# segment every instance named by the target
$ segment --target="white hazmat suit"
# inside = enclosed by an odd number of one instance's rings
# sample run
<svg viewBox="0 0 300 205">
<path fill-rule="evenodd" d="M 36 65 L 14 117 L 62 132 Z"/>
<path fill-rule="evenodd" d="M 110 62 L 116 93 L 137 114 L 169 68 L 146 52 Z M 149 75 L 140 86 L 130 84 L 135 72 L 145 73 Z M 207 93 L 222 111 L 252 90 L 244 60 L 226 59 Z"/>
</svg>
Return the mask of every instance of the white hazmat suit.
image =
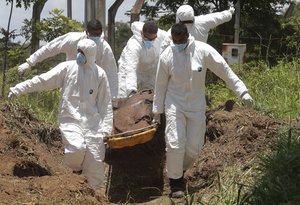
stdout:
<svg viewBox="0 0 300 205">
<path fill-rule="evenodd" d="M 75 60 L 76 58 L 77 52 L 76 48 L 79 41 L 83 39 L 87 39 L 88 37 L 85 30 L 84 32 L 70 32 L 54 39 L 50 42 L 43 46 L 34 53 L 28 58 L 26 59 L 27 63 L 31 66 L 35 66 L 39 62 L 41 62 L 46 59 L 61 53 L 66 53 L 66 60 Z M 118 82 L 117 67 L 113 52 L 112 52 L 111 48 L 107 42 L 101 37 L 97 43 L 96 58 L 96 64 L 105 70 L 109 83 L 111 91 L 111 95 L 113 99 L 117 97 L 118 87 Z"/>
<path fill-rule="evenodd" d="M 221 12 L 217 12 L 204 15 L 194 16 L 194 12 L 193 8 L 189 5 L 183 5 L 178 8 L 178 9 L 176 13 L 176 23 L 183 22 L 193 21 L 193 23 L 185 23 L 189 33 L 195 38 L 195 40 L 201 41 L 206 43 L 208 38 L 209 31 L 214 28 L 222 24 L 231 20 L 234 12 L 234 8 L 233 7 L 227 10 Z M 168 35 L 164 40 L 162 44 L 162 50 L 164 50 L 167 46 L 171 44 L 172 39 L 171 34 L 171 29 L 168 30 Z"/>
<path fill-rule="evenodd" d="M 183 172 L 192 166 L 204 144 L 204 140 L 206 127 L 206 120 L 205 111 L 206 107 L 205 94 L 205 77 L 207 69 L 211 70 L 215 74 L 225 81 L 226 85 L 239 96 L 244 95 L 247 91 L 245 84 L 241 81 L 231 69 L 220 54 L 213 48 L 209 45 L 200 41 L 196 41 L 190 35 L 187 47 L 181 53 L 177 50 L 174 44 L 170 46 L 161 54 L 157 74 L 155 88 L 153 107 L 153 114 L 159 114 L 165 112 L 166 118 L 166 128 L 165 132 L 166 144 L 166 159 L 167 177 L 174 179 L 178 179 L 183 176 Z"/>
<path fill-rule="evenodd" d="M 104 70 L 95 64 L 95 59 L 97 47 L 93 41 L 88 39 L 84 39 L 78 42 L 78 48 L 83 52 L 86 57 L 86 63 L 82 65 L 78 65 L 75 60 L 63 62 L 59 64 L 48 72 L 35 77 L 18 84 L 10 89 L 9 99 L 12 95 L 19 96 L 28 93 L 49 90 L 57 88 L 61 88 L 61 99 L 59 111 L 59 127 L 62 133 L 65 155 L 65 164 L 75 171 L 82 171 L 82 174 L 87 178 L 88 182 L 96 191 L 104 180 L 104 162 L 105 149 L 103 141 L 103 137 L 111 133 L 112 129 L 112 112 L 111 99 L 108 81 Z"/>
<path fill-rule="evenodd" d="M 153 42 L 153 46 L 150 48 L 146 48 L 143 42 L 142 36 L 141 32 L 144 24 L 143 22 L 132 22 L 131 28 L 133 35 L 128 41 L 125 47 L 122 52 L 119 61 L 118 59 L 119 70 L 118 74 L 119 82 L 119 97 L 124 98 L 128 96 L 131 92 L 143 89 L 154 89 L 156 71 L 160 52 L 161 44 L 166 36 L 167 32 L 158 28 L 157 37 Z"/>
</svg>

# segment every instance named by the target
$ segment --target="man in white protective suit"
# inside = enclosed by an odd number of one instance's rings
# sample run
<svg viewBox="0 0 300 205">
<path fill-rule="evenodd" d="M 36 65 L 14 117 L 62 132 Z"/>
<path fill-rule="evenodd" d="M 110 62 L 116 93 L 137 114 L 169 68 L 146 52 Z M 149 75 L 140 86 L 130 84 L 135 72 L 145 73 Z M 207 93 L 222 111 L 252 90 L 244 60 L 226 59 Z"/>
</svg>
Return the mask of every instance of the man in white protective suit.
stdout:
<svg viewBox="0 0 300 205">
<path fill-rule="evenodd" d="M 206 108 L 205 91 L 205 76 L 208 68 L 210 70 L 223 80 L 229 88 L 235 92 L 237 96 L 241 97 L 242 102 L 248 106 L 252 106 L 253 100 L 249 94 L 245 85 L 232 70 L 221 55 L 212 47 L 204 42 L 197 41 L 189 34 L 185 25 L 181 23 L 174 24 L 171 30 L 173 43 L 163 51 L 160 57 L 156 79 L 153 105 L 154 121 L 159 121 L 159 117 L 161 113 L 165 113 L 166 119 L 165 142 L 166 140 L 166 173 L 170 181 L 171 197 L 180 197 L 184 196 L 185 187 L 183 179 L 183 175 L 186 170 L 191 168 L 204 144 L 206 125 L 206 119 L 205 112 Z"/>
<path fill-rule="evenodd" d="M 227 10 L 221 12 L 217 12 L 204 15 L 194 16 L 194 12 L 193 8 L 189 5 L 182 5 L 177 9 L 176 16 L 176 23 L 180 22 L 185 24 L 187 28 L 189 33 L 195 38 L 195 40 L 201 41 L 206 43 L 208 39 L 208 35 L 210 30 L 218 26 L 231 20 L 233 14 L 235 10 L 233 6 Z M 169 29 L 167 38 L 165 38 L 162 44 L 162 50 L 164 50 L 170 44 L 172 40 L 171 35 L 171 29 Z"/>
<path fill-rule="evenodd" d="M 34 53 L 28 58 L 27 57 L 26 62 L 17 67 L 20 74 L 30 70 L 32 66 L 34 66 L 38 63 L 48 58 L 56 55 L 62 53 L 66 53 L 66 60 L 75 60 L 76 58 L 77 52 L 76 48 L 78 43 L 81 39 L 89 39 L 93 40 L 97 44 L 96 59 L 96 64 L 105 70 L 107 76 L 109 81 L 111 92 L 112 99 L 115 99 L 117 97 L 118 87 L 118 83 L 117 66 L 115 58 L 111 48 L 109 44 L 101 37 L 102 31 L 102 25 L 100 21 L 94 19 L 89 21 L 86 28 L 86 31 L 82 32 L 70 32 L 54 39 L 50 42 L 43 46 Z"/>
<path fill-rule="evenodd" d="M 119 70 L 118 74 L 119 80 L 119 98 L 125 98 L 131 95 L 140 90 L 145 89 L 154 89 L 155 78 L 159 56 L 160 52 L 161 44 L 167 33 L 163 30 L 159 29 L 154 21 L 149 21 L 145 22 L 132 22 L 131 28 L 133 35 L 128 41 L 125 47 L 122 52 L 119 60 L 118 61 Z"/>
<path fill-rule="evenodd" d="M 103 138 L 111 133 L 112 129 L 113 118 L 111 100 L 108 80 L 104 70 L 95 64 L 95 60 L 97 48 L 96 43 L 89 39 L 83 39 L 78 42 L 77 51 L 78 51 L 76 60 L 62 62 L 47 72 L 20 83 L 11 88 L 8 97 L 10 101 L 15 97 L 29 93 L 61 88 L 61 99 L 59 111 L 59 127 L 62 134 L 62 138 L 64 146 L 64 163 L 75 172 L 81 172 L 86 178 L 91 187 L 96 191 L 100 188 L 104 179 L 104 164 L 105 148 Z"/>
</svg>

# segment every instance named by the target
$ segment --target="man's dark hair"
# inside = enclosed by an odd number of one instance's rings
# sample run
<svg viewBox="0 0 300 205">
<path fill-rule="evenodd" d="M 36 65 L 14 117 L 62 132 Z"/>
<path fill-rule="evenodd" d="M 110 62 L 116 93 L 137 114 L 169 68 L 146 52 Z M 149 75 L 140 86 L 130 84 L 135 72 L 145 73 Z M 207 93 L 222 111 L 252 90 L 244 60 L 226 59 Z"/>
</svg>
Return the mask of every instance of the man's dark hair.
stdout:
<svg viewBox="0 0 300 205">
<path fill-rule="evenodd" d="M 87 25 L 87 31 L 96 30 L 102 30 L 102 25 L 100 21 L 96 19 L 93 19 L 89 21 Z"/>
<path fill-rule="evenodd" d="M 184 25 L 186 24 L 181 23 L 177 23 L 173 25 L 171 29 L 171 35 L 173 36 L 184 35 L 188 35 L 188 31 L 186 26 Z"/>
<path fill-rule="evenodd" d="M 156 34 L 158 30 L 158 27 L 154 21 L 148 21 L 144 23 L 142 31 L 144 32 L 142 33 Z"/>
</svg>

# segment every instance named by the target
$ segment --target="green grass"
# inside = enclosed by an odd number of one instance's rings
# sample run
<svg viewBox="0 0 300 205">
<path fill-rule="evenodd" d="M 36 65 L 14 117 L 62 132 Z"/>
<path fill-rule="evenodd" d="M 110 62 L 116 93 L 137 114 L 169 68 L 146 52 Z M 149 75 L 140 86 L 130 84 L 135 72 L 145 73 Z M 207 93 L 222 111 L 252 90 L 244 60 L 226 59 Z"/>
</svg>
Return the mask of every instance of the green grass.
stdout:
<svg viewBox="0 0 300 205">
<path fill-rule="evenodd" d="M 242 169 L 243 165 L 241 164 L 236 164 L 230 167 L 226 167 L 223 171 L 218 173 L 218 179 L 216 180 L 217 186 L 213 186 L 216 188 L 211 188 L 205 189 L 198 193 L 188 194 L 183 200 L 181 204 L 186 205 L 240 205 L 244 203 L 248 196 L 246 194 L 249 189 L 249 185 L 253 183 L 253 178 L 255 175 L 255 171 L 252 167 L 246 171 Z M 173 203 L 175 202 L 171 199 L 170 199 Z"/>
<path fill-rule="evenodd" d="M 290 118 L 294 119 L 300 117 L 300 60 L 296 60 L 292 62 L 282 62 L 276 66 L 269 68 L 265 63 L 252 63 L 244 65 L 241 69 L 233 68 L 236 74 L 243 80 L 250 92 L 250 94 L 253 98 L 255 102 L 255 109 L 277 119 L 288 119 Z M 219 81 L 215 84 L 209 84 L 207 87 L 207 93 L 212 102 L 212 109 L 229 99 L 234 99 L 237 103 L 241 104 L 240 99 L 233 94 L 233 92 L 226 88 L 223 81 Z"/>
<path fill-rule="evenodd" d="M 17 101 L 23 106 L 29 108 L 32 113 L 35 113 L 36 117 L 42 121 L 51 123 L 57 126 L 58 126 L 58 111 L 60 96 L 60 90 L 56 89 L 56 90 L 47 91 L 39 93 L 34 93 L 22 96 L 15 100 Z"/>
<path fill-rule="evenodd" d="M 42 121 L 53 124 L 57 126 L 58 124 L 58 111 L 60 96 L 60 92 L 59 88 L 54 90 L 46 91 L 45 92 L 33 93 L 27 94 L 16 98 L 14 103 L 18 103 L 20 106 L 24 106 L 25 108 L 29 109 L 30 112 L 34 113 L 37 118 Z M 17 67 L 10 68 L 6 73 L 6 77 L 5 100 L 7 100 L 7 96 L 9 91 L 9 88 L 14 86 L 18 83 L 22 82 L 35 76 L 45 72 L 50 69 L 54 66 L 63 61 L 64 55 L 58 55 L 48 59 L 44 63 L 40 63 L 35 67 L 33 67 L 31 71 L 23 75 L 19 75 L 17 71 Z M 2 72 L 0 76 L 1 77 L 0 81 L 2 85 Z"/>
<path fill-rule="evenodd" d="M 295 129 L 290 128 L 288 131 L 283 132 L 279 134 L 274 145 L 272 153 L 261 158 L 259 168 L 257 173 L 259 173 L 252 185 L 252 190 L 248 192 L 248 197 L 247 204 L 252 205 L 295 205 L 300 204 L 300 129 L 293 128 Z"/>
</svg>

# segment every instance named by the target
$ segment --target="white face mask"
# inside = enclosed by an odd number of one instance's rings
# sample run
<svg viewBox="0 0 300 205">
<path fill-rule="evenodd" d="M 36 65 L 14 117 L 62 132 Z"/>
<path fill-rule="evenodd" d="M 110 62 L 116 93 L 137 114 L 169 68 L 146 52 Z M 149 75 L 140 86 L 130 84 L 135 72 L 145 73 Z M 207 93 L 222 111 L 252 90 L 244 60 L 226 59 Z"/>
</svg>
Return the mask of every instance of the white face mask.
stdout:
<svg viewBox="0 0 300 205">
<path fill-rule="evenodd" d="M 100 41 L 100 36 L 91 36 L 87 37 L 91 40 L 93 40 L 97 45 Z"/>
<path fill-rule="evenodd" d="M 188 42 L 185 43 L 181 44 L 175 44 L 175 47 L 178 51 L 179 52 L 185 51 L 184 50 L 187 46 Z"/>
<path fill-rule="evenodd" d="M 153 41 L 145 40 L 143 41 L 146 48 L 149 49 L 152 47 L 153 47 Z"/>
<path fill-rule="evenodd" d="M 83 53 L 79 52 L 77 54 L 76 61 L 78 65 L 84 65 L 87 61 L 86 57 Z"/>
</svg>

